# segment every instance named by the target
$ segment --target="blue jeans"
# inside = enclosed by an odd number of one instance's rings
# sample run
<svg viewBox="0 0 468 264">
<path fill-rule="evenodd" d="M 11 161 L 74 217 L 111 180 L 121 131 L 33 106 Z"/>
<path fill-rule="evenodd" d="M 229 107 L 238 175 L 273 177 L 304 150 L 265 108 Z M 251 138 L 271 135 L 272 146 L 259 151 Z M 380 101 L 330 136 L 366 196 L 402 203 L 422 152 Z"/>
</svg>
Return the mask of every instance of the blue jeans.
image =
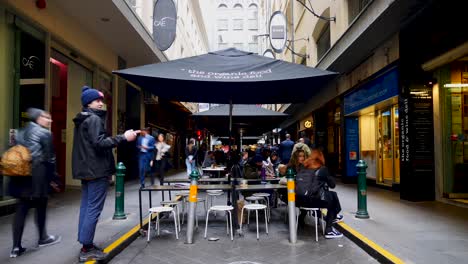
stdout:
<svg viewBox="0 0 468 264">
<path fill-rule="evenodd" d="M 145 183 L 145 176 L 147 172 L 149 172 L 151 158 L 151 154 L 149 153 L 140 152 L 139 157 L 139 171 L 140 185 L 144 185 Z"/>
<path fill-rule="evenodd" d="M 191 176 L 190 175 L 193 170 L 195 170 L 196 166 L 196 161 L 193 159 L 191 164 L 189 158 L 186 158 L 186 160 L 187 174 L 187 175 Z"/>
<path fill-rule="evenodd" d="M 87 181 L 82 179 L 82 192 L 80 212 L 79 220 L 78 233 L 78 240 L 81 244 L 85 245 L 89 245 L 93 243 L 95 232 L 96 226 L 101 213 L 103 209 L 108 187 L 109 185 L 109 181 L 107 177 L 104 177 L 96 179 Z"/>
</svg>

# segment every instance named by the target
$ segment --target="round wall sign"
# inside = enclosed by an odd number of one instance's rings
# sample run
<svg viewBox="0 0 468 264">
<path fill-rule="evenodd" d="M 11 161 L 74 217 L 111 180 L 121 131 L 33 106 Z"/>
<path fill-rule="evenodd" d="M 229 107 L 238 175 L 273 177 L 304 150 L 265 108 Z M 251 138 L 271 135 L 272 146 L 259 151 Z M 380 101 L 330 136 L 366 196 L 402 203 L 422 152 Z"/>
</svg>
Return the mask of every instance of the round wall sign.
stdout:
<svg viewBox="0 0 468 264">
<path fill-rule="evenodd" d="M 276 59 L 276 55 L 274 53 L 271 49 L 268 49 L 264 51 L 263 56 L 274 59 Z"/>
<path fill-rule="evenodd" d="M 286 47 L 287 37 L 287 23 L 286 18 L 283 12 L 279 11 L 275 11 L 272 15 L 270 19 L 269 30 L 269 37 L 271 46 L 273 50 L 277 53 L 281 53 L 284 49 Z"/>
<path fill-rule="evenodd" d="M 175 4 L 173 0 L 157 0 L 154 5 L 153 14 L 153 39 L 158 49 L 162 51 L 166 50 L 171 46 L 175 39 L 176 35 L 177 16 L 177 12 Z"/>
</svg>

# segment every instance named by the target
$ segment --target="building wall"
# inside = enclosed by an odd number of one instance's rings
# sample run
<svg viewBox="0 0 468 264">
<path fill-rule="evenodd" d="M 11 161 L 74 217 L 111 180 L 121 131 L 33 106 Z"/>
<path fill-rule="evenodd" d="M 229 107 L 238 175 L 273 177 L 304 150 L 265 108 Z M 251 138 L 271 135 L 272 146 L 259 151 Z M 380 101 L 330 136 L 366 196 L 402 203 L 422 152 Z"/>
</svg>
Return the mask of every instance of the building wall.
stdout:
<svg viewBox="0 0 468 264">
<path fill-rule="evenodd" d="M 9 128 L 12 128 L 13 120 L 13 89 L 9 88 L 13 86 L 14 80 L 14 71 L 11 69 L 14 61 L 12 49 L 14 51 L 14 32 L 8 28 L 7 17 L 4 8 L 0 7 L 0 78 L 0 153 L 2 153 L 8 148 L 9 136 Z"/>
<path fill-rule="evenodd" d="M 39 10 L 35 7 L 34 2 L 21 0 L 15 1 L 6 0 L 7 8 L 32 25 L 42 30 L 47 33 L 46 50 L 47 48 L 46 56 L 50 56 L 50 50 L 53 48 L 62 51 L 63 47 L 79 55 L 80 62 L 86 62 L 85 66 L 89 68 L 93 73 L 94 79 L 90 77 L 78 76 L 79 72 L 74 70 L 74 67 L 81 67 L 77 64 L 70 63 L 68 72 L 67 99 L 66 152 L 66 182 L 67 186 L 77 186 L 81 183 L 72 179 L 71 166 L 71 157 L 74 125 L 72 121 L 76 113 L 80 112 L 82 107 L 79 99 L 81 95 L 81 88 L 84 84 L 96 86 L 98 82 L 98 75 L 100 71 L 110 74 L 112 70 L 117 69 L 117 54 L 113 52 L 111 48 L 99 41 L 98 37 L 85 29 L 83 26 L 56 6 L 53 2 L 48 2 L 46 9 Z M 1 98 L 13 98 L 12 81 L 7 78 L 1 78 L 3 83 L 0 89 Z M 10 103 L 1 103 L 1 107 L 9 109 L 1 112 L 7 113 L 9 117 L 2 118 L 0 122 L 5 122 L 5 128 L 11 127 L 14 106 Z M 106 96 L 113 96 L 113 104 L 112 108 L 114 112 L 109 114 L 116 117 L 117 105 L 117 99 L 116 78 L 112 76 L 113 82 L 113 93 Z M 48 83 L 50 78 L 46 76 L 46 101 L 45 108 L 50 110 L 51 104 L 50 89 Z M 0 135 L 2 150 L 8 142 L 6 135 L 7 130 L 3 128 Z M 0 56 L 4 60 L 9 60 L 3 66 L 13 70 L 13 59 L 6 56 Z M 2 37 L 0 41 L 4 42 L 6 46 L 11 45 L 11 42 L 6 35 L 6 39 Z M 113 130 L 115 133 L 117 118 L 113 118 Z M 0 29 L 0 34 L 7 34 L 4 32 Z M 0 71 L 0 75 L 4 72 L 5 71 Z"/>
<path fill-rule="evenodd" d="M 207 53 L 208 49 L 208 39 L 204 21 L 198 1 L 175 1 L 178 14 L 176 30 L 176 38 L 173 44 L 164 52 L 170 61 L 171 60 L 199 55 Z M 152 34 L 153 29 L 152 22 L 153 24 L 152 18 L 155 0 L 126 0 L 142 22 L 146 29 Z M 182 102 L 183 105 L 192 112 L 198 112 L 198 104 L 192 103 Z"/>
<path fill-rule="evenodd" d="M 267 20 L 265 16 L 266 12 L 265 7 L 267 1 L 251 0 L 216 0 L 213 4 L 213 8 L 210 15 L 205 16 L 207 19 L 207 23 L 211 24 L 210 31 L 210 39 L 212 50 L 219 50 L 234 47 L 241 50 L 250 51 L 256 53 L 262 53 L 265 48 L 264 36 L 258 36 L 266 33 Z"/>
<path fill-rule="evenodd" d="M 95 62 L 104 69 L 109 72 L 117 68 L 117 55 L 108 47 L 103 43 L 99 41 L 99 37 L 85 30 L 80 24 L 75 21 L 67 14 L 63 12 L 51 1 L 47 1 L 47 8 L 40 10 L 35 7 L 34 1 L 24 0 L 4 0 L 8 5 L 15 9 L 15 12 L 26 17 L 49 32 L 61 42 L 74 49 L 87 58 Z"/>
</svg>

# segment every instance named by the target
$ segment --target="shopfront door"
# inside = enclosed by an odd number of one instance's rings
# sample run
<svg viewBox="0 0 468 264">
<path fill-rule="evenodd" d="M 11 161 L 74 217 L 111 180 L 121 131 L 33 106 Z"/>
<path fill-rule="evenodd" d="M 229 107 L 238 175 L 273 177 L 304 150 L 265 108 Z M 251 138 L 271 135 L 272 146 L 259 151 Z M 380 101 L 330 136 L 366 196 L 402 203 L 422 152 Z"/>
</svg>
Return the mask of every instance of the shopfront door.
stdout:
<svg viewBox="0 0 468 264">
<path fill-rule="evenodd" d="M 399 139 L 398 120 L 398 106 L 393 106 L 388 108 L 378 111 L 377 120 L 378 129 L 377 134 L 377 145 L 378 149 L 379 165 L 377 182 L 381 184 L 390 185 L 394 183 L 399 183 L 399 147 L 398 143 Z"/>
</svg>

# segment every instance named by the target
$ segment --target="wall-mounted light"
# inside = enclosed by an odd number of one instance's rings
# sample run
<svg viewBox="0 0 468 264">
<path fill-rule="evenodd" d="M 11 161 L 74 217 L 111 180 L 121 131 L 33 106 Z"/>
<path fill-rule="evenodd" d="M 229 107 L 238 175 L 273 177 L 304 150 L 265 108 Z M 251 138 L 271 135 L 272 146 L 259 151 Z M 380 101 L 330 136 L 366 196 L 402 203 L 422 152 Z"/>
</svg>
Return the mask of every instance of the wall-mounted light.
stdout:
<svg viewBox="0 0 468 264">
<path fill-rule="evenodd" d="M 444 84 L 444 88 L 464 88 L 468 87 L 468 84 L 464 83 L 465 84 L 459 83 L 451 83 L 449 84 Z"/>
</svg>

